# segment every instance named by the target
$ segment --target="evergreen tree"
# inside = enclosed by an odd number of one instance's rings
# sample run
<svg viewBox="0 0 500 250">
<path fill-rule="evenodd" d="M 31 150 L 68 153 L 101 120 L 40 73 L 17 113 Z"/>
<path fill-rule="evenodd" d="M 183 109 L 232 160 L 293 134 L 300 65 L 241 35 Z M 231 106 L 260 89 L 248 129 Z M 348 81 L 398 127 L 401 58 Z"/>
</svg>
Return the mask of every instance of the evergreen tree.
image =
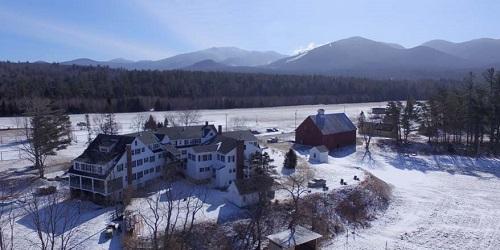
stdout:
<svg viewBox="0 0 500 250">
<path fill-rule="evenodd" d="M 393 138 L 397 140 L 398 142 L 401 140 L 401 136 L 400 132 L 401 128 L 401 124 L 400 119 L 402 106 L 401 102 L 389 101 L 386 110 L 386 117 L 385 115 L 386 122 L 391 124 L 395 126 Z"/>
<path fill-rule="evenodd" d="M 39 173 L 39 177 L 43 179 L 45 172 L 45 160 L 50 155 L 55 155 L 58 150 L 65 149 L 71 142 L 71 123 L 68 115 L 63 113 L 61 110 L 51 110 L 48 104 L 31 102 L 30 107 L 29 106 L 24 129 L 27 141 L 23 146 L 22 150 L 26 153 L 27 159 L 31 161 Z"/>
<path fill-rule="evenodd" d="M 158 128 L 158 125 L 156 121 L 152 115 L 150 115 L 148 119 L 144 124 L 144 130 L 154 131 L 155 130 Z"/>
<path fill-rule="evenodd" d="M 290 169 L 295 169 L 297 165 L 297 156 L 294 150 L 293 149 L 289 149 L 289 151 L 285 154 L 284 167 Z"/>
</svg>

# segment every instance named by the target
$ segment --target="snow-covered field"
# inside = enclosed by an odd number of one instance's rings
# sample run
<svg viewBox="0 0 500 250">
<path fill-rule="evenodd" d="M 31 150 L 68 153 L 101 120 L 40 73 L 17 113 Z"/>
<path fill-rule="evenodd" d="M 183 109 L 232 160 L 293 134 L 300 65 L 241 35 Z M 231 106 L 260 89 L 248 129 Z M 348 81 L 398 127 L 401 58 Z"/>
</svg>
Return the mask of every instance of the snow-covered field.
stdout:
<svg viewBox="0 0 500 250">
<path fill-rule="evenodd" d="M 372 173 L 393 186 L 394 198 L 386 213 L 380 215 L 378 220 L 374 221 L 371 228 L 357 230 L 355 238 L 351 236 L 346 246 L 346 237 L 340 237 L 324 246 L 325 249 L 386 249 L 428 249 L 500 249 L 500 161 L 496 159 L 474 159 L 466 157 L 427 155 L 406 156 L 397 154 L 388 148 L 379 147 L 373 143 L 370 157 L 364 155 L 364 151 L 360 145 L 354 153 L 331 156 L 329 164 L 310 164 L 317 177 L 326 179 L 330 189 L 338 187 L 340 178 L 344 178 L 349 184 L 353 183 L 353 175 L 363 176 L 357 166 Z M 327 113 L 345 111 L 354 121 L 361 110 L 367 111 L 373 107 L 384 107 L 386 103 L 361 103 L 363 104 L 315 105 L 268 108 L 221 110 L 202 110 L 202 121 L 223 125 L 228 121 L 228 127 L 232 128 L 232 118 L 243 118 L 249 128 L 264 132 L 266 128 L 275 127 L 285 133 L 291 132 L 307 115 L 314 114 L 318 108 L 324 108 Z M 86 236 L 97 235 L 82 243 L 83 249 L 106 249 L 115 244 L 110 241 L 102 241 L 96 233 L 104 227 L 107 212 L 102 212 L 87 220 L 86 224 L 91 225 L 85 232 Z M 213 203 L 205 208 L 203 214 L 208 219 L 218 218 L 222 213 L 225 217 L 239 209 L 222 204 L 224 192 L 213 190 Z M 86 135 L 85 131 L 75 131 L 77 143 L 60 152 L 52 160 L 56 162 L 68 161 L 82 152 L 85 147 Z M 29 165 L 26 161 L 12 158 L 12 160 L 0 161 L 0 172 L 19 170 Z M 131 131 L 130 124 L 136 113 L 117 114 L 123 133 Z M 0 151 L 15 150 L 18 145 L 11 142 L 4 143 L 9 138 L 2 138 L 3 142 L 0 146 Z M 11 118 L 0 118 L 0 127 L 15 127 L 15 120 Z M 282 151 L 269 149 L 278 167 L 283 155 Z M 163 119 L 164 112 L 145 112 L 144 115 L 152 114 L 158 119 Z M 73 125 L 84 119 L 82 115 L 71 115 Z M 19 235 L 28 235 L 29 230 L 28 226 L 20 229 Z M 302 157 L 307 158 L 306 152 L 299 152 Z M 285 134 L 286 139 L 291 135 Z"/>
<path fill-rule="evenodd" d="M 347 245 L 345 237 L 340 237 L 324 247 L 334 249 L 386 249 L 423 249 L 500 249 L 500 159 L 476 159 L 465 157 L 441 155 L 419 156 L 410 156 L 400 155 L 385 148 L 381 148 L 373 145 L 371 159 L 363 158 L 362 151 L 356 153 L 353 160 L 362 167 L 393 186 L 394 198 L 385 214 L 381 215 L 379 219 L 373 222 L 371 228 L 357 231 L 355 237 L 350 237 Z"/>
</svg>

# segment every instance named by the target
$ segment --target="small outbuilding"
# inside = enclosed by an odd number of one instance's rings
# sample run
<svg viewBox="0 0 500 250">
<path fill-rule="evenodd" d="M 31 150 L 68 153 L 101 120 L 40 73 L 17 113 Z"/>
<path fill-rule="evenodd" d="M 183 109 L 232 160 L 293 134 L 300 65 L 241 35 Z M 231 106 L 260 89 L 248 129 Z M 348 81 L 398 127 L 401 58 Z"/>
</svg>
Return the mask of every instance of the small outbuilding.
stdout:
<svg viewBox="0 0 500 250">
<path fill-rule="evenodd" d="M 269 177 L 263 176 L 257 176 L 247 179 L 238 179 L 231 183 L 227 190 L 228 192 L 226 198 L 228 201 L 241 208 L 246 207 L 257 204 L 260 198 L 260 195 L 264 194 L 268 199 L 274 198 L 274 191 L 272 187 L 273 183 L 273 179 Z"/>
<path fill-rule="evenodd" d="M 289 229 L 278 233 L 267 236 L 270 242 L 268 248 L 270 250 L 303 250 L 301 249 L 313 250 L 317 249 L 317 240 L 323 236 L 305 228 L 301 226 L 296 226 L 294 230 Z"/>
<path fill-rule="evenodd" d="M 316 146 L 311 148 L 309 151 L 309 160 L 310 162 L 321 163 L 328 163 L 328 159 L 329 151 L 327 147 L 323 145 L 319 145 L 321 146 Z"/>
</svg>

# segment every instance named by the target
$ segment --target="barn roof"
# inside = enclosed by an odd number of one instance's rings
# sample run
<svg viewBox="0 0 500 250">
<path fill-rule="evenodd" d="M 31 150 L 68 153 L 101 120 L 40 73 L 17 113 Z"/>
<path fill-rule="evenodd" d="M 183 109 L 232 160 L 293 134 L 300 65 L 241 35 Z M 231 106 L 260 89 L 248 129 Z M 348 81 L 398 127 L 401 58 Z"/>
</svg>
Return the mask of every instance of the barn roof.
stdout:
<svg viewBox="0 0 500 250">
<path fill-rule="evenodd" d="M 309 118 L 311 118 L 314 123 L 321 131 L 323 135 L 335 134 L 344 132 L 355 131 L 356 129 L 355 125 L 352 122 L 346 115 L 345 113 L 331 113 L 333 114 L 315 115 L 310 115 Z"/>
</svg>

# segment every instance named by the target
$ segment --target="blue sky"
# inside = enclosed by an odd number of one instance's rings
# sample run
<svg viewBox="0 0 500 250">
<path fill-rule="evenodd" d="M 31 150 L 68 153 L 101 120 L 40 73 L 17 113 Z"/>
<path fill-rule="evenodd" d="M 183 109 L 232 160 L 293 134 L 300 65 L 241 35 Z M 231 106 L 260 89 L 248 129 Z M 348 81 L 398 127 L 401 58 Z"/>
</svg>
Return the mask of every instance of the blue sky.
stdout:
<svg viewBox="0 0 500 250">
<path fill-rule="evenodd" d="M 0 60 L 21 61 L 61 61 L 84 57 L 100 60 L 107 60 L 119 57 L 135 60 L 146 59 L 159 59 L 181 53 L 217 46 L 234 46 L 251 50 L 272 50 L 286 54 L 292 54 L 300 50 L 348 37 L 359 36 L 381 41 L 398 43 L 407 47 L 416 46 L 426 41 L 437 38 L 458 42 L 484 37 L 500 38 L 500 0 L 432 0 L 406 1 L 402 0 L 370 1 L 341 1 L 327 0 L 323 1 L 261 0 L 244 1 L 230 0 L 195 0 L 157 1 L 137 0 L 133 1 L 103 0 L 55 0 L 47 1 L 27 0 L 23 1 L 1 0 L 0 5 Z"/>
</svg>

